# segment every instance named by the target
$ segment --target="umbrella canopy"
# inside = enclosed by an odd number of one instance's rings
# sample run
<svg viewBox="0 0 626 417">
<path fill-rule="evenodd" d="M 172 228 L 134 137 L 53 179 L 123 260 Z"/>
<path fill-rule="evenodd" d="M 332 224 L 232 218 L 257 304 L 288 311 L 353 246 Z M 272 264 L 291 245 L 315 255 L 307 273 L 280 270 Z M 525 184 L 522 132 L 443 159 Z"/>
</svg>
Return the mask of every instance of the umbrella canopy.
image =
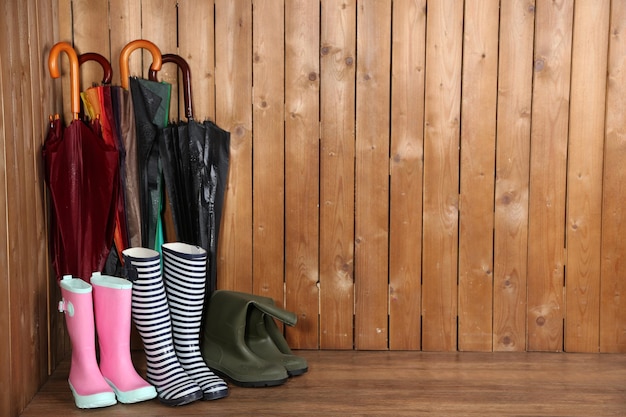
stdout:
<svg viewBox="0 0 626 417">
<path fill-rule="evenodd" d="M 208 231 L 204 234 L 209 237 L 207 243 L 210 261 L 209 275 L 210 277 L 210 287 L 212 291 L 216 289 L 217 281 L 217 260 L 218 240 L 224 203 L 225 191 L 228 178 L 230 150 L 230 133 L 224 130 L 211 121 L 206 121 L 203 123 L 207 132 L 205 136 L 205 155 L 208 154 L 208 160 L 207 164 L 208 170 L 208 177 L 206 181 L 210 181 L 210 187 L 204 187 L 210 192 L 205 192 L 202 199 L 205 210 L 209 212 L 208 225 Z"/>
<path fill-rule="evenodd" d="M 91 126 L 79 119 L 80 104 L 78 70 L 79 62 L 75 50 L 66 42 L 60 42 L 53 46 L 50 53 L 48 63 L 50 73 L 53 78 L 57 78 L 61 75 L 58 67 L 59 53 L 64 52 L 68 55 L 70 63 L 71 107 L 74 119 L 65 129 L 58 117 L 53 120 L 42 149 L 46 171 L 45 176 L 50 193 L 53 231 L 51 229 L 51 248 L 54 252 L 52 256 L 57 280 L 67 273 L 79 277 L 89 282 L 92 272 L 101 271 L 109 253 L 113 238 L 114 227 L 115 202 L 117 198 L 119 179 L 119 158 L 117 149 L 105 143 L 100 135 L 101 129 L 98 119 Z"/>
<path fill-rule="evenodd" d="M 191 244 L 197 244 L 194 229 L 197 225 L 195 221 L 197 217 L 197 207 L 190 205 L 194 200 L 194 188 L 190 180 L 189 124 L 199 124 L 193 120 L 193 114 L 191 90 L 191 74 L 189 66 L 183 58 L 174 54 L 164 54 L 162 58 L 162 63 L 176 63 L 183 75 L 183 85 L 186 122 L 174 122 L 169 124 L 159 132 L 158 142 L 164 180 L 168 199 L 171 209 L 176 237 L 176 240 Z M 157 70 L 151 69 L 149 75 L 149 80 L 157 82 Z"/>
<path fill-rule="evenodd" d="M 122 80 L 122 86 L 128 88 L 129 84 L 132 99 L 136 130 L 136 157 L 138 173 L 138 183 L 142 246 L 154 249 L 160 252 L 163 241 L 163 233 L 161 216 L 162 202 L 162 171 L 159 155 L 158 136 L 160 129 L 166 126 L 169 113 L 169 107 L 171 87 L 168 83 L 160 83 L 128 76 L 128 60 L 131 52 L 138 48 L 146 48 L 151 52 L 153 59 L 152 67 L 158 70 L 161 66 L 161 53 L 157 46 L 146 40 L 136 40 L 126 45 L 120 54 L 120 65 Z"/>
<path fill-rule="evenodd" d="M 98 119 L 102 128 L 102 137 L 107 145 L 114 147 L 118 150 L 120 171 L 117 197 L 115 209 L 114 250 L 110 254 L 107 270 L 113 272 L 118 268 L 114 266 L 122 261 L 121 252 L 130 246 L 125 212 L 124 177 L 125 150 L 120 135 L 118 109 L 119 105 L 117 97 L 120 87 L 114 87 L 110 85 L 112 77 L 112 69 L 108 60 L 100 54 L 94 53 L 79 54 L 79 65 L 91 60 L 98 62 L 103 70 L 102 84 L 93 86 L 81 93 L 86 114 L 93 120 Z"/>
<path fill-rule="evenodd" d="M 162 63 L 172 62 L 177 64 L 183 75 L 183 86 L 186 122 L 173 123 L 161 130 L 159 141 L 160 145 L 160 152 L 167 192 L 169 197 L 177 236 L 179 240 L 200 246 L 208 252 L 208 280 L 207 284 L 208 294 L 216 289 L 217 275 L 217 253 L 219 229 L 223 207 L 225 189 L 229 166 L 230 134 L 210 121 L 198 122 L 194 120 L 191 87 L 191 73 L 187 62 L 180 56 L 173 54 L 162 55 Z M 150 79 L 156 81 L 156 70 L 150 70 Z"/>
</svg>

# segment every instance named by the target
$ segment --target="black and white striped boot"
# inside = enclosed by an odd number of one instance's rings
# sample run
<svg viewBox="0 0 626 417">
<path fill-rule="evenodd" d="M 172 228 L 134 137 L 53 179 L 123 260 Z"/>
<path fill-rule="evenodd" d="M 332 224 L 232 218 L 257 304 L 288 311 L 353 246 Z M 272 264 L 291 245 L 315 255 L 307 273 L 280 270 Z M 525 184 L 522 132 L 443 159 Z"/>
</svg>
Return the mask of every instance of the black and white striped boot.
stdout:
<svg viewBox="0 0 626 417">
<path fill-rule="evenodd" d="M 126 277 L 133 282 L 131 311 L 134 323 L 142 339 L 146 356 L 147 370 L 147 379 L 156 388 L 159 400 L 166 405 L 177 406 L 184 405 L 203 398 L 203 392 L 201 388 L 185 371 L 179 361 L 174 347 L 172 335 L 172 323 L 161 272 L 161 258 L 159 253 L 151 249 L 135 247 L 123 250 L 124 266 Z"/>
<path fill-rule="evenodd" d="M 175 350 L 181 364 L 189 376 L 197 382 L 203 390 L 205 400 L 213 400 L 226 397 L 229 393 L 227 384 L 208 368 L 202 357 L 199 344 L 201 322 L 203 315 L 203 311 L 207 278 L 207 252 L 201 247 L 179 242 L 162 244 L 163 266 L 163 277 L 172 319 L 173 333 Z"/>
</svg>

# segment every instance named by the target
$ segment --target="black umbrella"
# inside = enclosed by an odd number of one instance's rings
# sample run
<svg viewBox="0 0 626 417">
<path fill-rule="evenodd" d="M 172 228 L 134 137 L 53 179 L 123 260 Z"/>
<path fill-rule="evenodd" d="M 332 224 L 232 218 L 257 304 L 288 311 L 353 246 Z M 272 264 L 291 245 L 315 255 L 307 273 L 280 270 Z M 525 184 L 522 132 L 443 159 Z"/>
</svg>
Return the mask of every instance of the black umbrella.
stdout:
<svg viewBox="0 0 626 417">
<path fill-rule="evenodd" d="M 208 133 L 205 137 L 205 146 L 210 148 L 208 153 L 209 158 L 208 165 L 210 168 L 208 175 L 212 184 L 210 196 L 205 196 L 203 206 L 206 207 L 209 213 L 209 234 L 208 249 L 210 260 L 210 266 L 209 270 L 210 278 L 210 289 L 215 290 L 217 282 L 217 258 L 218 240 L 224 203 L 225 191 L 228 178 L 230 150 L 230 133 L 224 130 L 211 121 L 204 121 Z"/>
<path fill-rule="evenodd" d="M 159 142 L 166 188 L 170 201 L 175 228 L 178 240 L 200 246 L 208 252 L 208 291 L 209 295 L 216 288 L 217 276 L 217 244 L 229 164 L 230 134 L 209 120 L 202 123 L 194 121 L 191 86 L 191 73 L 187 62 L 180 56 L 173 54 L 166 54 L 162 56 L 162 63 L 170 62 L 176 63 L 182 72 L 186 122 L 171 123 L 161 131 Z M 156 81 L 158 71 L 150 69 L 150 79 Z"/>
<path fill-rule="evenodd" d="M 194 185 L 190 180 L 191 171 L 190 167 L 189 144 L 189 124 L 197 124 L 193 118 L 192 98 L 191 93 L 191 73 L 188 64 L 182 57 L 172 54 L 163 54 L 161 63 L 176 63 L 183 74 L 183 84 L 186 122 L 172 122 L 160 131 L 159 140 L 160 154 L 166 190 L 172 213 L 176 236 L 176 240 L 187 243 L 196 244 L 196 240 L 194 231 L 197 215 L 197 207 L 191 205 L 194 200 Z M 151 68 L 149 76 L 150 80 L 157 82 L 157 71 Z"/>
</svg>

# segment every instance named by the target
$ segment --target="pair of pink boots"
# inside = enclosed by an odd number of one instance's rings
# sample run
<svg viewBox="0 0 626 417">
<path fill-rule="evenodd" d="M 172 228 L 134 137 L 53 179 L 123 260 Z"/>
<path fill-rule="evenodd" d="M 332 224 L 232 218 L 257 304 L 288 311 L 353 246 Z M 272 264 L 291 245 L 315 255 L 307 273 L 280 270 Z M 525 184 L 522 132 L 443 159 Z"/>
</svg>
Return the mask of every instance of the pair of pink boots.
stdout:
<svg viewBox="0 0 626 417">
<path fill-rule="evenodd" d="M 156 389 L 142 378 L 135 370 L 130 355 L 131 305 L 132 283 L 125 279 L 94 273 L 91 278 L 91 285 L 82 279 L 65 276 L 59 281 L 63 299 L 59 304 L 59 311 L 64 312 L 66 323 L 72 346 L 71 366 L 68 380 L 77 408 L 96 408 L 114 405 L 118 401 L 122 403 L 135 403 L 156 398 Z M 100 363 L 96 358 L 94 323 L 98 333 Z"/>
</svg>

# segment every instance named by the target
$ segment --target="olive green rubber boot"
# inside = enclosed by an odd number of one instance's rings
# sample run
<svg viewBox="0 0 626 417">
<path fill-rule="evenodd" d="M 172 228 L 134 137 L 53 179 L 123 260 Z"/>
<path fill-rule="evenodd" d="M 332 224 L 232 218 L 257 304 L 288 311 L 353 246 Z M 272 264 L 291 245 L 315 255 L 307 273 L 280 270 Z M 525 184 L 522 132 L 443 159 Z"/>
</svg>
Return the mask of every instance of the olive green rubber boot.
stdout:
<svg viewBox="0 0 626 417">
<path fill-rule="evenodd" d="M 281 331 L 272 317 L 257 309 L 251 312 L 246 333 L 246 342 L 252 351 L 261 357 L 269 360 L 273 362 L 281 363 L 286 369 L 289 376 L 298 376 L 308 371 L 308 364 L 306 359 L 293 354 Z M 249 295 L 250 298 L 260 303 L 271 305 L 275 304 L 272 298 L 255 295 Z M 285 325 L 294 326 L 296 323 L 296 315 L 293 321 L 284 321 Z"/>
<path fill-rule="evenodd" d="M 280 339 L 284 339 L 272 317 L 264 313 L 257 308 L 251 310 L 247 325 L 247 329 L 245 337 L 246 343 L 253 352 L 259 356 L 272 362 L 281 364 L 286 369 L 289 376 L 298 376 L 308 371 L 308 365 L 305 359 L 292 354 L 285 342 L 288 352 L 284 353 L 273 339 L 270 331 L 275 330 Z"/>
<path fill-rule="evenodd" d="M 258 309 L 264 313 L 281 320 L 290 321 L 295 320 L 295 315 L 272 305 L 261 303 L 250 298 L 248 294 L 238 292 L 222 290 L 215 290 L 210 298 L 205 313 L 202 335 L 201 354 L 207 365 L 216 373 L 230 380 L 233 384 L 244 387 L 263 387 L 280 385 L 287 381 L 288 377 L 286 369 L 282 365 L 260 357 L 249 348 L 245 340 L 246 324 L 254 310 Z"/>
</svg>

